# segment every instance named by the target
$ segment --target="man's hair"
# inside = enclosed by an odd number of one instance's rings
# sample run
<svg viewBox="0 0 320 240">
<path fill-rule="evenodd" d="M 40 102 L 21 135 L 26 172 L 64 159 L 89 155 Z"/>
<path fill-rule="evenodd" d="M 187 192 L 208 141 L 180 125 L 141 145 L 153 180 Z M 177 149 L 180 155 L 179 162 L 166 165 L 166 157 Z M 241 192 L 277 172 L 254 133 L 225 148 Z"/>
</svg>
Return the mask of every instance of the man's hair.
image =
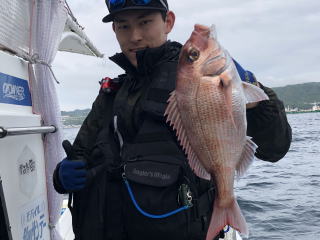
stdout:
<svg viewBox="0 0 320 240">
<path fill-rule="evenodd" d="M 164 11 L 160 11 L 162 18 L 165 23 L 167 15 L 167 12 Z"/>
</svg>

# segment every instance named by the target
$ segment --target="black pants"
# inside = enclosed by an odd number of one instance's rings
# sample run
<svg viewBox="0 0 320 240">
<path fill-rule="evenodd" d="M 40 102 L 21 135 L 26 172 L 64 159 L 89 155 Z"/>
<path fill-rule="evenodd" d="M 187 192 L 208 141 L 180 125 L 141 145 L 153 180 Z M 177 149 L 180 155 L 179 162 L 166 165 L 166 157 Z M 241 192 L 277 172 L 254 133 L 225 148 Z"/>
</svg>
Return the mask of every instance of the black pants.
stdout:
<svg viewBox="0 0 320 240">
<path fill-rule="evenodd" d="M 6 240 L 10 239 L 8 237 L 7 229 L 5 221 L 4 213 L 1 201 L 1 197 L 0 200 L 0 239 L 2 240 Z"/>
<path fill-rule="evenodd" d="M 1 200 L 1 196 L 0 198 L 0 239 L 3 240 L 9 240 L 7 229 L 6 222 L 4 217 L 4 213 Z"/>
</svg>

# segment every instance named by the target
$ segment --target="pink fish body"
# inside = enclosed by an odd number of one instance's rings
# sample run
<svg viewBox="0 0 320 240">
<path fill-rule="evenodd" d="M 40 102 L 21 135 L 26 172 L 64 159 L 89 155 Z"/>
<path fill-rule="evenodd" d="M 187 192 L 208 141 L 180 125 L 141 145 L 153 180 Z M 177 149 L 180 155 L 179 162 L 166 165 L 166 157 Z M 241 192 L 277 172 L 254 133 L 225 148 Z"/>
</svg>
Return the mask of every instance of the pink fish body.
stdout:
<svg viewBox="0 0 320 240">
<path fill-rule="evenodd" d="M 213 178 L 216 185 L 216 193 L 211 220 L 206 239 L 211 240 L 227 225 L 229 225 L 243 234 L 248 235 L 247 225 L 234 195 L 234 184 L 235 174 L 242 175 L 254 158 L 254 154 L 257 147 L 246 134 L 246 104 L 269 99 L 267 95 L 259 88 L 253 85 L 242 82 L 230 56 L 218 43 L 214 34 L 214 30 L 202 25 L 196 25 L 189 39 L 182 48 L 177 71 L 176 89 L 171 94 L 166 112 L 167 119 L 176 130 L 178 138 L 188 158 L 189 164 L 193 170 L 199 177 L 207 179 Z"/>
</svg>

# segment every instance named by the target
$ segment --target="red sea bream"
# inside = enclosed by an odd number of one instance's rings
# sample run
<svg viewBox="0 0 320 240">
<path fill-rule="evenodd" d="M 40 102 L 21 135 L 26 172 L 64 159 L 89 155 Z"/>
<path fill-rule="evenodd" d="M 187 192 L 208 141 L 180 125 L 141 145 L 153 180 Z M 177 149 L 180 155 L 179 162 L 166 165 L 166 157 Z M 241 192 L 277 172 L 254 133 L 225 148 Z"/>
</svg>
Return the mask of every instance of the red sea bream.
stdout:
<svg viewBox="0 0 320 240">
<path fill-rule="evenodd" d="M 216 193 L 212 215 L 206 239 L 211 240 L 227 225 L 229 225 L 243 234 L 248 235 L 247 225 L 234 195 L 234 181 L 236 174 L 241 175 L 248 167 L 254 158 L 254 154 L 257 147 L 246 134 L 247 125 L 246 118 L 246 104 L 269 99 L 261 88 L 248 83 L 242 82 L 230 55 L 221 47 L 216 38 L 214 29 L 200 25 L 195 25 L 194 30 L 182 49 L 178 64 L 176 85 L 176 89 L 171 94 L 166 112 L 167 120 L 176 130 L 179 141 L 187 155 L 190 166 L 199 177 L 207 179 L 212 178 L 216 186 Z"/>
</svg>

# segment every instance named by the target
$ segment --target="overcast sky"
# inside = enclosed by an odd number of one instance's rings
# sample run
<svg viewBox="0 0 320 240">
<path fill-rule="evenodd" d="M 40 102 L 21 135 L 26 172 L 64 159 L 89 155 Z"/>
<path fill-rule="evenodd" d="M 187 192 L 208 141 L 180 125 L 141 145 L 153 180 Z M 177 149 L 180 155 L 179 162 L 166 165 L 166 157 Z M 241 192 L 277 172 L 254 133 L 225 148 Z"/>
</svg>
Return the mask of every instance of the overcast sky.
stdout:
<svg viewBox="0 0 320 240">
<path fill-rule="evenodd" d="M 314 0 L 227 0 L 223 1 L 213 0 L 168 0 L 170 9 L 176 13 L 176 24 L 168 39 L 184 43 L 190 35 L 195 23 L 210 25 L 215 24 L 217 29 L 219 41 L 244 68 L 252 71 L 264 85 L 272 87 L 308 82 L 320 81 L 320 0 Z M 99 90 L 98 81 L 107 76 L 116 77 L 122 71 L 106 57 L 120 51 L 110 23 L 106 24 L 101 22 L 102 17 L 108 13 L 104 0 L 67 0 L 79 23 L 84 27 L 87 35 L 98 49 L 106 55 L 105 60 L 93 57 L 61 52 L 57 53 L 53 68 L 61 84 L 57 86 L 61 108 L 63 110 L 69 110 L 90 108 Z"/>
</svg>

